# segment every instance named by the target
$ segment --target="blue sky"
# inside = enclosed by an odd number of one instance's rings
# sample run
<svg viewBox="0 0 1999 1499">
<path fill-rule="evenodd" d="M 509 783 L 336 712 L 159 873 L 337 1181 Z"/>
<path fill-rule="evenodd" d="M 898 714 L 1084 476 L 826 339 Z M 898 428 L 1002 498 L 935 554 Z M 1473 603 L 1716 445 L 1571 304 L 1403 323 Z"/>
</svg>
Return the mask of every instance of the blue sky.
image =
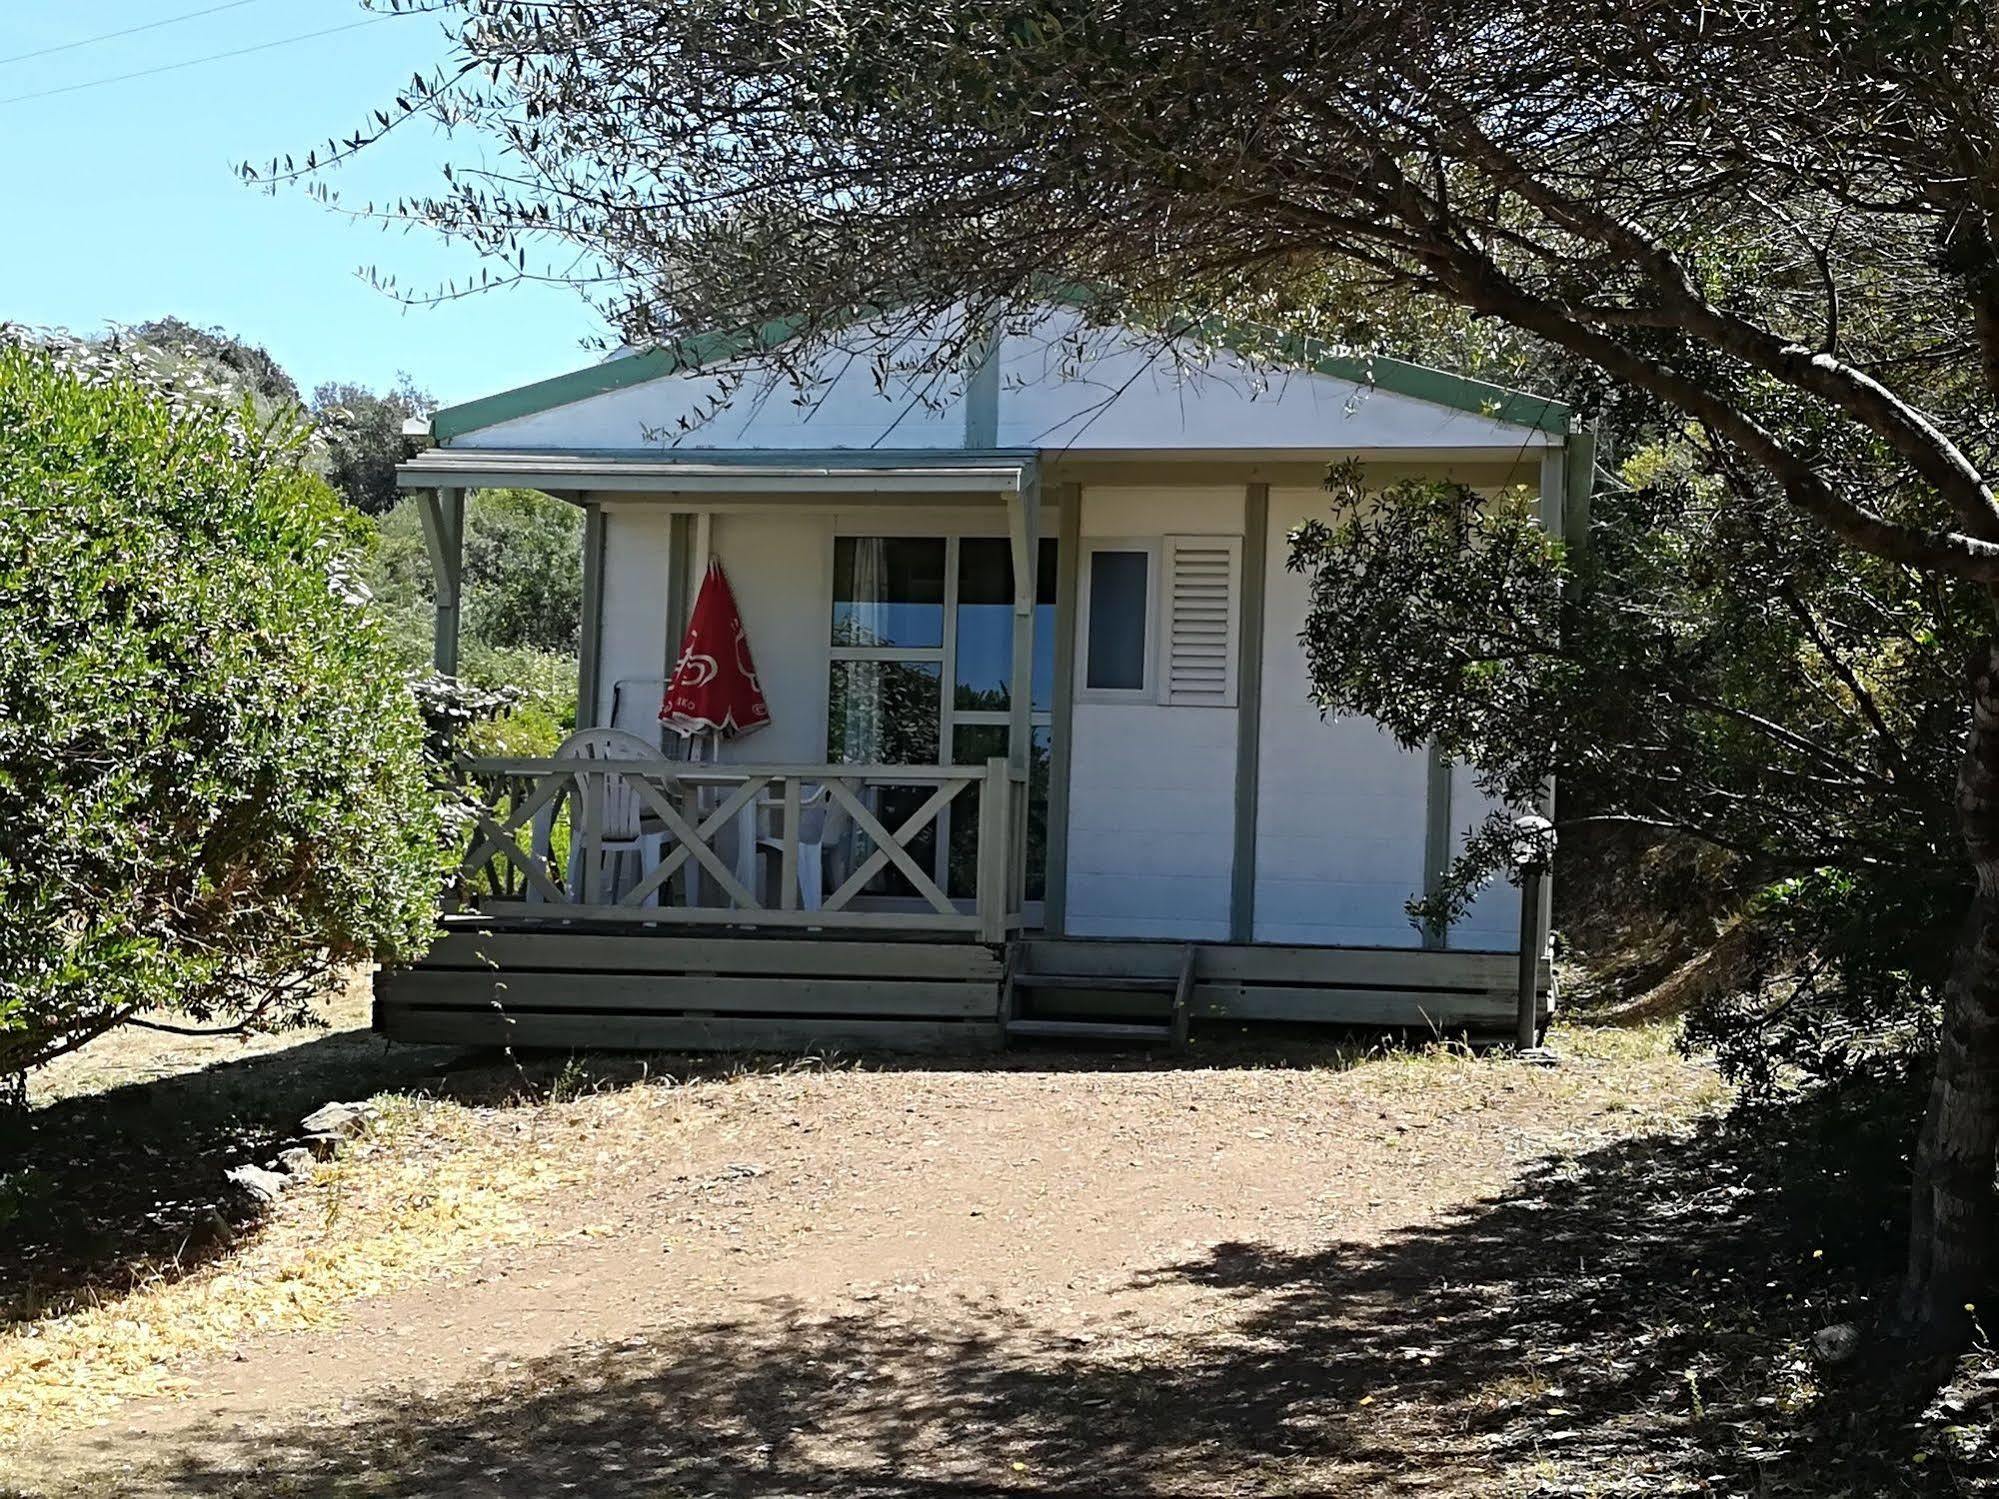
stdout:
<svg viewBox="0 0 1999 1499">
<path fill-rule="evenodd" d="M 384 387 L 402 370 L 445 402 L 461 400 L 590 363 L 598 356 L 580 345 L 603 331 L 583 301 L 564 289 L 536 287 L 480 296 L 431 310 L 405 309 L 355 276 L 367 264 L 393 272 L 405 286 L 429 286 L 478 267 L 476 259 L 421 232 L 387 232 L 346 221 L 296 192 L 267 197 L 240 184 L 234 163 L 304 150 L 344 132 L 445 51 L 436 20 L 397 17 L 239 57 L 27 100 L 32 95 L 368 20 L 352 0 L 0 0 L 0 59 L 224 5 L 218 11 L 113 40 L 1 65 L 0 118 L 0 201 L 8 206 L 9 231 L 0 235 L 0 319 L 86 331 L 170 314 L 265 345 L 305 389 L 330 378 Z M 447 146 L 425 126 L 376 160 L 364 160 L 334 180 L 348 199 L 429 188 Z M 461 140 L 451 154 L 464 162 L 477 146 Z"/>
</svg>

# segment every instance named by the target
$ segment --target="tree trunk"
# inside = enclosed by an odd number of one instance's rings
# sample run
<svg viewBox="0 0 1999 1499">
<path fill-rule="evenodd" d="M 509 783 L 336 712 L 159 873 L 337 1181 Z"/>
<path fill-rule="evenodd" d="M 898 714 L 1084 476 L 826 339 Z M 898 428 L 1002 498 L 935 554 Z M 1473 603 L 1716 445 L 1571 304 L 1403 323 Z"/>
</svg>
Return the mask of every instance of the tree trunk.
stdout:
<svg viewBox="0 0 1999 1499">
<path fill-rule="evenodd" d="M 1930 1098 L 1916 1153 L 1908 1268 L 1900 1307 L 1903 1324 L 1921 1350 L 1938 1355 L 1954 1354 L 1966 1346 L 1973 1329 L 1973 1314 L 1991 1282 L 1993 1232 L 1999 1220 L 1994 1197 L 1995 1155 L 1999 1155 L 1999 643 L 1993 643 L 1971 672 L 1972 723 L 1959 773 L 1956 803 L 1960 829 L 1977 878 L 1976 893 L 1961 932 L 1945 992 L 1942 1031 Z"/>
</svg>

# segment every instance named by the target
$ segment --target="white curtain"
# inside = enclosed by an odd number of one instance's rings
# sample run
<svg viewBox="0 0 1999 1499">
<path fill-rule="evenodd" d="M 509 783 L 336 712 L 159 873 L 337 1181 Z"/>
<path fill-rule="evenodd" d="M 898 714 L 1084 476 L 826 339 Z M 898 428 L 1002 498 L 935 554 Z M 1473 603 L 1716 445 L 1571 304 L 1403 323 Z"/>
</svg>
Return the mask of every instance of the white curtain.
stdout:
<svg viewBox="0 0 1999 1499">
<path fill-rule="evenodd" d="M 881 668 L 878 663 L 852 662 L 839 667 L 845 674 L 845 699 L 841 730 L 841 759 L 847 763 L 877 763 L 883 742 Z M 888 642 L 887 605 L 884 596 L 886 581 L 885 539 L 880 537 L 854 538 L 853 589 L 850 642 L 860 646 L 881 646 Z"/>
</svg>

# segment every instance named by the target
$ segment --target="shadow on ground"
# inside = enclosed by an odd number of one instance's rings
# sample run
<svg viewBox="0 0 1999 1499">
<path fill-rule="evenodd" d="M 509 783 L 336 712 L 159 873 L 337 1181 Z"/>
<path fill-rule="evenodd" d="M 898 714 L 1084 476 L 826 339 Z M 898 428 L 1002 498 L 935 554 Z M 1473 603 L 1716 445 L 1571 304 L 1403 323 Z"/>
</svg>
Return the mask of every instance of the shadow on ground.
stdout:
<svg viewBox="0 0 1999 1499">
<path fill-rule="evenodd" d="M 225 1246 L 213 1227 L 219 1218 L 242 1225 L 245 1209 L 227 1189 L 225 1173 L 232 1165 L 267 1160 L 312 1109 L 329 1100 L 358 1098 L 417 1084 L 458 1053 L 446 1048 L 391 1047 L 367 1031 L 348 1030 L 312 1037 L 286 1049 L 55 1101 L 22 1113 L 0 1113 L 0 1327 L 78 1294 L 111 1298 L 149 1280 L 180 1273 Z"/>
<path fill-rule="evenodd" d="M 237 1164 L 266 1162 L 295 1132 L 300 1119 L 322 1103 L 397 1092 L 445 1094 L 461 1102 L 490 1106 L 522 1105 L 663 1076 L 685 1081 L 765 1072 L 846 1067 L 952 1071 L 1354 1066 L 1397 1043 L 1377 1031 L 1364 1037 L 1265 1027 L 1253 1034 L 1217 1027 L 1204 1034 L 1192 1056 L 1034 1050 L 935 1057 L 805 1057 L 768 1055 L 508 1052 L 436 1046 L 392 1045 L 366 1030 L 340 1030 L 255 1056 L 69 1097 L 20 1113 L 0 1112 L 0 1327 L 84 1301 L 112 1300 L 140 1286 L 175 1278 L 224 1253 L 254 1221 L 254 1208 L 227 1187 L 226 1171 Z"/>
<path fill-rule="evenodd" d="M 373 1407 L 331 1409 L 299 1429 L 195 1432 L 145 1492 L 342 1494 L 843 1495 L 922 1499 L 1024 1492 L 1071 1495 L 1855 1495 L 1979 1493 L 1994 1479 L 1976 1373 L 1919 1417 L 1884 1391 L 1879 1360 L 1821 1370 L 1808 1353 L 1814 1330 L 1859 1315 L 1893 1260 L 1907 1097 L 1849 1094 L 1541 1163 L 1504 1195 L 1376 1245 L 1331 1240 L 1307 1254 L 1230 1244 L 1142 1278 L 1209 1289 L 1216 1314 L 1198 1334 L 1099 1344 L 1018 1321 L 991 1308 L 888 1297 L 846 1316 L 817 1318 L 790 1304 L 753 1305 L 729 1323 L 675 1327 L 612 1346 L 583 1345 L 429 1398 L 409 1391 Z"/>
</svg>

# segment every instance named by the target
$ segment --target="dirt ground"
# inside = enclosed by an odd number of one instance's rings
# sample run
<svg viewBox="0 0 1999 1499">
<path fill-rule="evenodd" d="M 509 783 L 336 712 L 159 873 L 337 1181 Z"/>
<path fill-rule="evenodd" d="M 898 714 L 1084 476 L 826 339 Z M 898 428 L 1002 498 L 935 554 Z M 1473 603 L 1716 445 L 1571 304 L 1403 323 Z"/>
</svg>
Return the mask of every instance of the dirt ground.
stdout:
<svg viewBox="0 0 1999 1499">
<path fill-rule="evenodd" d="M 1715 1078 L 1648 1030 L 1557 1033 L 1557 1068 L 1487 1057 L 1206 1036 L 1186 1064 L 1049 1053 L 892 1066 L 603 1061 L 518 1072 L 325 1035 L 301 1047 L 359 1047 L 390 1069 L 375 1129 L 220 1252 L 137 1277 L 120 1303 L 17 1320 L 0 1390 L 27 1414 L 0 1482 L 26 1494 L 777 1495 L 1421 1495 L 1779 1493 L 1808 1458 L 1774 1431 L 1818 1398 L 1802 1339 L 1849 1308 L 1845 1284 L 1817 1269 L 1842 1207 L 1766 1232 L 1754 1147 L 1727 1134 Z M 1784 1275 L 1786 1312 L 1753 1351 L 1730 1348 L 1703 1275 L 1753 1290 L 1760 1320 Z"/>
</svg>

